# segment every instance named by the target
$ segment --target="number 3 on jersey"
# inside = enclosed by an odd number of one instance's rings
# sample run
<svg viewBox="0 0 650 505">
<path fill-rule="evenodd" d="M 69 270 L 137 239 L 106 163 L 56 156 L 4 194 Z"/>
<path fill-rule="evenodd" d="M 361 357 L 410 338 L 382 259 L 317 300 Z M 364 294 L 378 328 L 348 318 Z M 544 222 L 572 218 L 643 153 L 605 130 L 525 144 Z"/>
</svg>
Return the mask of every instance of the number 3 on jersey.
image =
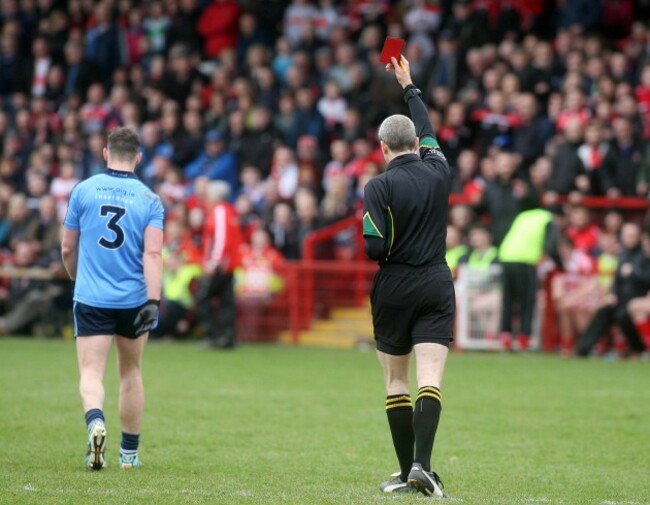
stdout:
<svg viewBox="0 0 650 505">
<path fill-rule="evenodd" d="M 122 246 L 125 240 L 125 235 L 124 231 L 119 224 L 119 222 L 125 214 L 126 210 L 125 208 L 112 205 L 102 205 L 100 208 L 100 216 L 105 217 L 110 216 L 110 218 L 106 224 L 107 228 L 115 235 L 112 240 L 102 236 L 98 241 L 99 245 L 112 250 L 117 249 Z"/>
</svg>

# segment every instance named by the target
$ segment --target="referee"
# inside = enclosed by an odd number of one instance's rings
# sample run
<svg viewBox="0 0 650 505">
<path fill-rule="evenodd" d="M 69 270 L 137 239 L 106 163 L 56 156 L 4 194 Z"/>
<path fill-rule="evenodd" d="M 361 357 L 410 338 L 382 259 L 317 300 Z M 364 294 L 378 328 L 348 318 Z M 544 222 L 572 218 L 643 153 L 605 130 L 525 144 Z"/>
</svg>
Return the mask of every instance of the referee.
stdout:
<svg viewBox="0 0 650 505">
<path fill-rule="evenodd" d="M 413 121 L 402 115 L 393 115 L 384 120 L 378 132 L 382 152 L 387 165 L 386 171 L 369 181 L 365 188 L 363 226 L 366 253 L 371 259 L 378 260 L 380 268 L 375 277 L 371 294 L 372 315 L 378 358 L 383 370 L 387 395 L 386 410 L 394 446 L 400 467 L 400 475 L 379 485 L 383 492 L 420 492 L 428 496 L 444 497 L 443 486 L 437 474 L 431 470 L 430 459 L 441 411 L 441 385 L 454 323 L 455 295 L 451 274 L 445 259 L 445 248 L 450 172 L 447 162 L 439 147 L 420 92 L 412 83 L 407 60 L 402 56 L 399 64 L 394 57 L 385 69 L 394 72 L 401 87 Z M 413 349 L 416 358 L 418 391 L 414 410 L 409 392 L 409 359 Z"/>
</svg>

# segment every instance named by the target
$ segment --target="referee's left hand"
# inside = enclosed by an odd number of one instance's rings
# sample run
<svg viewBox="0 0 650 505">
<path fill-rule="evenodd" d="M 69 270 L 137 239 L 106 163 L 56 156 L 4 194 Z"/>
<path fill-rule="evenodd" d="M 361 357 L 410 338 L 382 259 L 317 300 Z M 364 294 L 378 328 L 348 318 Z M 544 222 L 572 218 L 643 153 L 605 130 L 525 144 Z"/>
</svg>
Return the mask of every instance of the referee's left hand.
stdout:
<svg viewBox="0 0 650 505">
<path fill-rule="evenodd" d="M 159 302 L 155 300 L 149 300 L 139 311 L 134 321 L 135 332 L 138 337 L 148 332 L 154 328 L 157 323 L 159 314 Z"/>
</svg>

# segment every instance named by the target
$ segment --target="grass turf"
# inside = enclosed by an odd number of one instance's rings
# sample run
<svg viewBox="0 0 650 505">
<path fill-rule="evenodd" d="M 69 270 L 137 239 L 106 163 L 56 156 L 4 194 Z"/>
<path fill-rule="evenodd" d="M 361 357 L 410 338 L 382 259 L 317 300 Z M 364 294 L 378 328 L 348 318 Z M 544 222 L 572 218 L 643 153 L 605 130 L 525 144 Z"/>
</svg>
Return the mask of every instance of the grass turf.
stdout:
<svg viewBox="0 0 650 505">
<path fill-rule="evenodd" d="M 376 484 L 397 468 L 386 423 L 380 372 L 373 353 L 266 346 L 244 346 L 233 352 L 200 352 L 194 344 L 149 344 L 145 357 L 146 409 L 140 453 L 145 466 L 139 471 L 121 471 L 116 465 L 120 429 L 116 409 L 117 383 L 114 365 L 109 367 L 106 380 L 109 469 L 89 473 L 82 468 L 85 442 L 83 417 L 78 399 L 76 362 L 73 342 L 2 338 L 0 342 L 0 504 L 100 503 L 308 504 L 371 504 L 422 503 L 428 499 L 419 495 L 381 495 Z M 545 356 L 463 354 L 450 357 L 443 393 L 443 415 L 434 452 L 434 466 L 444 479 L 453 504 L 650 504 L 650 364 L 635 362 L 574 361 Z"/>
</svg>

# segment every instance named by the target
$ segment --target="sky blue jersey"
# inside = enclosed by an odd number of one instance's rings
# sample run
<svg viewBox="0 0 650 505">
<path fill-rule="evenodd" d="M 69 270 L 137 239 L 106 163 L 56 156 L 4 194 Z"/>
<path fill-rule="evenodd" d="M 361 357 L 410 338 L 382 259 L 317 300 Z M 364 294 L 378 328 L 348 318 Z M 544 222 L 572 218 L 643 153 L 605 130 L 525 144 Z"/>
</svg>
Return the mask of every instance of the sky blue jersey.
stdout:
<svg viewBox="0 0 650 505">
<path fill-rule="evenodd" d="M 93 176 L 75 186 L 71 194 L 64 227 L 80 232 L 77 272 L 74 300 L 90 306 L 102 308 L 134 308 L 147 302 L 147 294 L 143 268 L 144 234 L 147 226 L 163 228 L 164 210 L 160 199 L 132 173 L 108 169 L 105 173 Z"/>
</svg>

